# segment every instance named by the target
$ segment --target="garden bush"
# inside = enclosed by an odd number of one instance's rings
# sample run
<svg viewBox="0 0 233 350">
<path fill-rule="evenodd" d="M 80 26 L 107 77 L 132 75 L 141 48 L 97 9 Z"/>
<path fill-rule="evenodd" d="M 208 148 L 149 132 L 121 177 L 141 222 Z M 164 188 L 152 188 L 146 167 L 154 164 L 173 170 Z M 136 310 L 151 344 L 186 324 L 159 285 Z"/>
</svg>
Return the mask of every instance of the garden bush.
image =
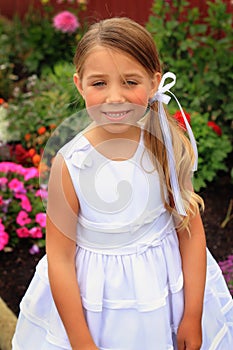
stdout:
<svg viewBox="0 0 233 350">
<path fill-rule="evenodd" d="M 194 184 L 196 191 L 205 186 L 218 175 L 218 170 L 230 171 L 227 166 L 227 158 L 232 149 L 233 103 L 232 99 L 233 91 L 233 72 L 232 47 L 233 38 L 232 23 L 232 15 L 226 11 L 226 5 L 222 0 L 207 1 L 208 8 L 206 15 L 200 13 L 199 9 L 195 7 L 190 9 L 188 1 L 184 0 L 165 1 L 161 0 L 155 0 L 152 9 L 152 13 L 147 24 L 147 28 L 151 33 L 157 45 L 164 72 L 171 71 L 177 75 L 177 83 L 173 91 L 182 102 L 183 106 L 191 116 L 191 124 L 198 144 L 199 154 L 199 168 L 194 180 Z M 221 128 L 221 135 L 216 134 L 216 128 Z"/>
<path fill-rule="evenodd" d="M 221 128 L 213 121 L 208 121 L 208 113 L 201 114 L 193 111 L 190 123 L 196 138 L 198 150 L 198 170 L 194 174 L 193 184 L 196 191 L 199 191 L 203 188 L 207 187 L 209 183 L 213 181 L 216 177 L 219 171 L 227 171 L 228 167 L 224 161 L 230 152 L 232 148 L 231 144 L 227 135 L 223 133 Z"/>
<path fill-rule="evenodd" d="M 15 16 L 12 21 L 0 17 L 0 95 L 1 99 L 0 108 L 0 141 L 9 145 L 9 152 L 4 152 L 10 159 L 27 166 L 38 166 L 45 145 L 49 137 L 54 130 L 66 117 L 83 108 L 84 104 L 73 83 L 72 77 L 75 69 L 72 63 L 75 47 L 85 28 L 80 25 L 78 18 L 79 11 L 85 9 L 85 2 L 81 2 L 69 11 L 61 11 L 56 13 L 49 1 L 42 1 L 44 8 L 43 14 L 32 7 L 22 20 Z"/>
<path fill-rule="evenodd" d="M 14 91 L 14 99 L 9 101 L 7 110 L 8 128 L 10 134 L 14 135 L 14 141 L 20 142 L 22 146 L 21 150 L 25 149 L 25 152 L 30 150 L 32 156 L 36 154 L 40 156 L 49 137 L 56 127 L 66 118 L 84 107 L 84 103 L 73 83 L 72 77 L 74 72 L 74 65 L 66 63 L 57 63 L 53 69 L 45 68 L 42 73 L 40 79 L 35 75 L 29 77 L 26 81 L 26 92 L 18 87 Z"/>
<path fill-rule="evenodd" d="M 183 0 L 176 0 L 170 1 L 156 0 L 153 5 L 152 12 L 147 25 L 147 29 L 152 33 L 159 51 L 164 71 L 172 70 L 177 76 L 176 93 L 185 102 L 185 107 L 191 111 L 196 111 L 202 114 L 208 112 L 210 119 L 218 122 L 230 136 L 232 132 L 233 112 L 233 103 L 232 99 L 233 91 L 233 72 L 232 47 L 233 38 L 232 23 L 232 14 L 227 12 L 225 3 L 221 0 L 206 1 L 208 8 L 206 16 L 196 7 L 189 9 L 189 1 Z"/>
<path fill-rule="evenodd" d="M 29 9 L 24 18 L 20 19 L 16 14 L 11 22 L 3 17 L 0 18 L 0 96 L 6 100 L 11 97 L 12 89 L 12 82 L 18 81 L 22 84 L 22 79 L 33 74 L 40 75 L 44 67 L 48 67 L 53 68 L 56 63 L 61 62 L 72 62 L 73 57 L 76 45 L 85 30 L 85 25 L 81 26 L 78 19 L 79 12 L 85 8 L 83 4 L 75 6 L 75 13 L 68 11 L 62 11 L 55 16 L 53 8 L 47 0 L 43 13 L 32 6 Z"/>
</svg>

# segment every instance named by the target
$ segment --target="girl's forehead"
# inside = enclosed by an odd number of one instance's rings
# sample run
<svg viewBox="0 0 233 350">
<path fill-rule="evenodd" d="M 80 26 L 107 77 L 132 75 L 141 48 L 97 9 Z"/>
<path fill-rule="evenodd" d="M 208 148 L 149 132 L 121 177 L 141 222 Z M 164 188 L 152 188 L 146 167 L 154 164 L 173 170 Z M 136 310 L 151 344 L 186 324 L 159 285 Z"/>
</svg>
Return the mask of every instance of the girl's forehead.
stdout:
<svg viewBox="0 0 233 350">
<path fill-rule="evenodd" d="M 97 44 L 95 46 L 91 48 L 87 54 L 87 58 L 90 56 L 94 57 L 96 54 L 101 53 L 111 57 L 118 56 L 123 56 L 128 59 L 137 61 L 135 58 L 128 53 L 124 51 L 114 47 Z"/>
<path fill-rule="evenodd" d="M 116 48 L 105 46 L 100 45 L 96 45 L 91 48 L 86 57 L 84 64 L 84 71 L 91 67 L 98 67 L 104 69 L 107 67 L 104 65 L 111 65 L 115 66 L 118 70 L 122 69 L 127 66 L 136 68 L 142 70 L 146 72 L 145 68 L 141 64 L 137 59 L 128 53 Z"/>
</svg>

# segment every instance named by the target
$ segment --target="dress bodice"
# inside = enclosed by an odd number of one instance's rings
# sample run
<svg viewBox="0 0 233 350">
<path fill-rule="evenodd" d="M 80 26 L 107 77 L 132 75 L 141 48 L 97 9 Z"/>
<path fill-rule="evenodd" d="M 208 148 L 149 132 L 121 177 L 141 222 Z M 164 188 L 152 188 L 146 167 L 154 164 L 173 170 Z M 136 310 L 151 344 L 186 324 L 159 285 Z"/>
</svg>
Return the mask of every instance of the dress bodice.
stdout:
<svg viewBox="0 0 233 350">
<path fill-rule="evenodd" d="M 166 211 L 163 204 L 161 193 L 160 183 L 157 171 L 155 170 L 143 141 L 143 130 L 138 145 L 138 146 L 132 158 L 122 161 L 114 161 L 107 158 L 97 151 L 82 133 L 78 135 L 60 150 L 66 162 L 79 201 L 80 207 L 78 226 L 78 235 L 81 236 L 84 230 L 86 235 L 90 235 L 91 231 L 102 233 L 118 233 L 118 243 L 120 234 L 123 237 L 121 242 L 129 239 L 128 234 L 131 240 L 141 235 L 142 230 L 145 234 L 145 225 L 150 227 L 153 222 Z"/>
</svg>

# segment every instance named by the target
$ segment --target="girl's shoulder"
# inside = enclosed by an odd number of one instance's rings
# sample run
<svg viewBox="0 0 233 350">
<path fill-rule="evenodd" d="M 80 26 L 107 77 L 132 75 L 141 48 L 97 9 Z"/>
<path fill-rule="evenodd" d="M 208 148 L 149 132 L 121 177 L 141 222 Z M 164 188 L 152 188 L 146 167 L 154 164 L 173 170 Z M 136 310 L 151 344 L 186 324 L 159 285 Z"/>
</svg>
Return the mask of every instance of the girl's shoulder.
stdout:
<svg viewBox="0 0 233 350">
<path fill-rule="evenodd" d="M 82 168 L 84 165 L 84 161 L 86 158 L 88 151 L 89 151 L 91 146 L 87 138 L 84 137 L 83 131 L 78 134 L 61 148 L 58 152 L 58 154 L 61 154 L 65 160 L 65 161 L 69 163 L 70 162 L 75 166 Z"/>
</svg>

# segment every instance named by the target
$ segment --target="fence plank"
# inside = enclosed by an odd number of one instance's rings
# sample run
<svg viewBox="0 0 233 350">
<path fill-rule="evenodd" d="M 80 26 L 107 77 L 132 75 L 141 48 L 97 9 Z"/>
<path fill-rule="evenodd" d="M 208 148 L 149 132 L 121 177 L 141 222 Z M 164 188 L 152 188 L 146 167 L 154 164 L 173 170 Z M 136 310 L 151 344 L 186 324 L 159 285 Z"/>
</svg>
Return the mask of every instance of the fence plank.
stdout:
<svg viewBox="0 0 233 350">
<path fill-rule="evenodd" d="M 150 12 L 154 0 L 88 0 L 87 11 L 80 13 L 80 17 L 88 20 L 88 22 L 93 22 L 100 19 L 107 18 L 114 16 L 126 16 L 131 18 L 144 25 L 147 22 Z M 32 8 L 42 9 L 41 0 L 0 0 L 0 14 L 9 18 L 13 18 L 13 15 L 17 13 L 20 17 L 24 16 L 30 6 L 34 7 Z M 190 7 L 197 6 L 199 7 L 201 13 L 205 13 L 207 6 L 206 1 L 198 0 L 190 0 Z M 58 5 L 56 0 L 50 0 L 50 3 L 52 3 L 56 11 L 66 9 L 67 7 L 71 7 L 70 4 L 66 4 Z M 233 4 L 232 0 L 222 0 L 227 4 L 227 8 L 228 12 L 233 12 Z M 74 10 L 76 5 L 73 5 Z"/>
</svg>

